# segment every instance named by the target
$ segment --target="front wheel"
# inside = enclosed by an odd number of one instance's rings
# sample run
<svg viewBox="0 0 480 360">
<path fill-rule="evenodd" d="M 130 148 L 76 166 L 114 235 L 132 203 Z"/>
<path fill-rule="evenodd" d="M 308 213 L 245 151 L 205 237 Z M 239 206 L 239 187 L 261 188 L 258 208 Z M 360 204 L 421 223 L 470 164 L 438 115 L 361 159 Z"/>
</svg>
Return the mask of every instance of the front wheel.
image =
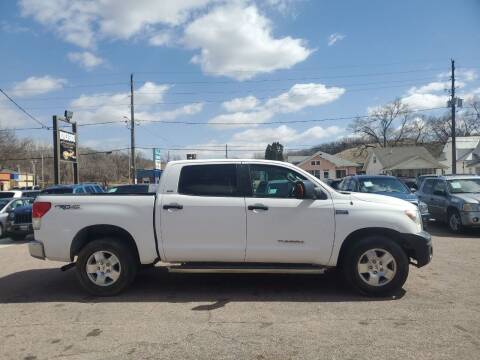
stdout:
<svg viewBox="0 0 480 360">
<path fill-rule="evenodd" d="M 115 295 L 126 289 L 130 285 L 134 279 L 137 271 L 137 262 L 132 252 L 128 246 L 120 240 L 108 238 L 91 241 L 80 252 L 76 264 L 77 276 L 83 288 L 93 295 L 98 296 L 110 296 Z"/>
<path fill-rule="evenodd" d="M 456 210 L 451 210 L 448 215 L 448 224 L 449 230 L 453 233 L 457 234 L 462 232 L 463 231 L 463 227 L 460 215 L 458 211 Z"/>
<path fill-rule="evenodd" d="M 373 296 L 385 296 L 393 294 L 399 291 L 404 284 L 408 276 L 409 268 L 409 260 L 403 249 L 396 243 L 392 240 L 383 236 L 371 236 L 361 240 L 352 246 L 347 252 L 343 262 L 343 269 L 346 280 L 356 290 L 366 295 Z"/>
</svg>

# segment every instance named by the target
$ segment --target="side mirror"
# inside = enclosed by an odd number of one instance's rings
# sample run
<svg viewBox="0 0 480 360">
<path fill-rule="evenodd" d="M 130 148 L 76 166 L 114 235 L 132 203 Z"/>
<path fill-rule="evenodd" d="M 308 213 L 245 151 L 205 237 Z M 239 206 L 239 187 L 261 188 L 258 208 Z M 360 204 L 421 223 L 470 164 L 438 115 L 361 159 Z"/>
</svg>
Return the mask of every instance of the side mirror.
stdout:
<svg viewBox="0 0 480 360">
<path fill-rule="evenodd" d="M 300 199 L 325 199 L 327 198 L 323 191 L 319 188 L 315 187 L 315 186 L 312 182 L 308 181 L 299 181 L 295 183 L 294 192 L 294 194 L 295 198 Z"/>
</svg>

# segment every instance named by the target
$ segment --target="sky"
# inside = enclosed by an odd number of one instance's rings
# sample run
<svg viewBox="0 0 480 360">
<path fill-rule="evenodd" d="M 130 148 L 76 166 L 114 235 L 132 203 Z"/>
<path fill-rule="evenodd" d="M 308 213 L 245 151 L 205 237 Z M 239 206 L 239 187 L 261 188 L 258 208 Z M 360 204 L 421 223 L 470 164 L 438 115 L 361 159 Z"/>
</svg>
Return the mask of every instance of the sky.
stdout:
<svg viewBox="0 0 480 360">
<path fill-rule="evenodd" d="M 16 133 L 48 144 L 52 141 L 50 126 L 52 116 L 70 109 L 79 127 L 79 144 L 101 150 L 119 149 L 130 146 L 130 133 L 126 123 L 130 117 L 130 76 L 133 72 L 137 146 L 148 155 L 151 147 L 161 148 L 162 152 L 183 157 L 186 152 L 196 152 L 201 157 L 223 157 L 226 143 L 231 157 L 251 156 L 273 141 L 279 141 L 291 150 L 305 148 L 351 135 L 349 124 L 355 116 L 368 114 L 370 110 L 398 98 L 417 114 L 432 114 L 445 112 L 450 76 L 450 58 L 456 59 L 458 96 L 468 100 L 480 95 L 480 0 L 445 1 L 441 0 L 414 1 L 350 0 L 325 1 L 315 0 L 111 0 L 13 0 L 0 2 L 0 87 L 40 123 L 27 116 L 0 94 L 0 128 L 18 129 Z"/>
</svg>

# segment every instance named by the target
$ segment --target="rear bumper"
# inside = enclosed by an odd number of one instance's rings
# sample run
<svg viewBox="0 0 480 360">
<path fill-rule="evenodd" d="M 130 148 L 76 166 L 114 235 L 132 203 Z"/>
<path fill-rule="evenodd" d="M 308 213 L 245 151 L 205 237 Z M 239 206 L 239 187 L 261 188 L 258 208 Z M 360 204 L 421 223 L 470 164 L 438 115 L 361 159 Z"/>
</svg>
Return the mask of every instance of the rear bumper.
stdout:
<svg viewBox="0 0 480 360">
<path fill-rule="evenodd" d="M 29 242 L 28 246 L 29 250 L 29 252 L 32 257 L 44 260 L 45 259 L 45 255 L 43 243 L 34 240 L 34 241 Z"/>
<path fill-rule="evenodd" d="M 431 236 L 428 232 L 423 231 L 416 234 L 402 234 L 404 247 L 408 250 L 408 256 L 416 261 L 412 263 L 418 267 L 422 267 L 428 264 L 431 260 L 433 256 L 433 250 Z"/>
</svg>

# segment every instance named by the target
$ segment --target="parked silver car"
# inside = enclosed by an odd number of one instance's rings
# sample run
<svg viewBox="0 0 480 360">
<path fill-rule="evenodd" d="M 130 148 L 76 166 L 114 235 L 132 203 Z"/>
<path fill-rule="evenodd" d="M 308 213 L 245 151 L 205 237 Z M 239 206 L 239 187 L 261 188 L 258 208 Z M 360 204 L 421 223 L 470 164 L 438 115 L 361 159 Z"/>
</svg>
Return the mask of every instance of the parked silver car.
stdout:
<svg viewBox="0 0 480 360">
<path fill-rule="evenodd" d="M 33 203 L 34 199 L 32 198 L 0 198 L 0 238 L 4 236 L 7 224 L 7 220 L 9 215 L 18 207 L 24 206 Z"/>
<path fill-rule="evenodd" d="M 432 218 L 437 220 L 446 222 L 452 232 L 456 233 L 460 232 L 466 227 L 476 227 L 480 228 L 480 176 L 471 175 L 448 175 L 431 178 L 426 178 L 422 183 L 417 195 L 419 199 L 426 203 Z"/>
</svg>

